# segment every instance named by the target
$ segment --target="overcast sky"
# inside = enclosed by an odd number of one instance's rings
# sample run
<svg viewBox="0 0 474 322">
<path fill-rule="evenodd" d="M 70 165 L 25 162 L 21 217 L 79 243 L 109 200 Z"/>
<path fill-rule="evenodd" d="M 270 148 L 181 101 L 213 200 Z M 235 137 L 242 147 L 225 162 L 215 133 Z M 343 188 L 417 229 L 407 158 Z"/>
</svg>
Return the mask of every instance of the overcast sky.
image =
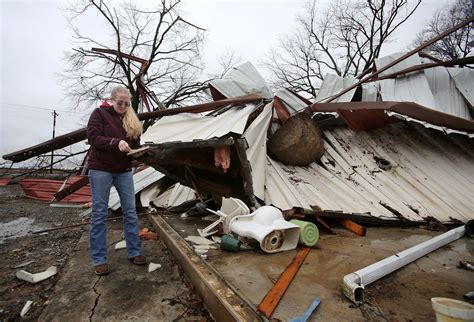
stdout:
<svg viewBox="0 0 474 322">
<path fill-rule="evenodd" d="M 65 63 L 63 59 L 64 53 L 74 47 L 70 31 L 66 27 L 67 23 L 63 10 L 65 1 L 15 1 L 0 0 L 1 41 L 0 50 L 1 71 L 0 102 L 0 156 L 42 142 L 51 138 L 53 118 L 51 113 L 55 108 L 58 112 L 56 135 L 60 135 L 83 127 L 92 108 L 86 111 L 73 110 L 71 104 L 59 83 L 57 75 L 64 70 Z M 257 66 L 268 52 L 271 47 L 276 45 L 279 38 L 290 32 L 294 25 L 296 15 L 303 10 L 304 0 L 260 0 L 256 1 L 216 0 L 184 0 L 183 9 L 187 20 L 209 30 L 204 51 L 204 61 L 209 68 L 215 67 L 215 60 L 227 51 L 235 51 L 245 61 L 249 60 Z M 423 0 L 422 5 L 397 33 L 395 41 L 383 48 L 383 54 L 406 50 L 407 46 L 436 10 L 443 6 L 451 4 L 455 0 Z M 103 34 L 97 20 L 79 20 L 80 27 Z M 323 7 L 329 0 L 321 0 L 317 3 Z"/>
</svg>

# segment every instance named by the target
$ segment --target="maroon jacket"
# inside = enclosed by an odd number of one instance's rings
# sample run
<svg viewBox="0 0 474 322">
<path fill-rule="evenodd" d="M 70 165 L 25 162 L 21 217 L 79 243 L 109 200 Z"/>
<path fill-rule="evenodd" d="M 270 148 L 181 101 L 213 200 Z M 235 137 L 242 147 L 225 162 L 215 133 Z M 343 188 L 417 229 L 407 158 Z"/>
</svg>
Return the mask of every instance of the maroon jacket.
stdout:
<svg viewBox="0 0 474 322">
<path fill-rule="evenodd" d="M 121 140 L 125 140 L 133 150 L 140 146 L 140 139 L 131 139 L 126 137 L 126 133 L 122 125 L 122 117 L 111 107 L 101 107 L 95 109 L 90 116 L 87 128 L 87 137 L 91 147 L 89 155 L 88 164 L 90 169 L 107 171 L 112 172 L 122 172 L 131 170 L 132 157 L 119 150 L 118 145 Z"/>
</svg>

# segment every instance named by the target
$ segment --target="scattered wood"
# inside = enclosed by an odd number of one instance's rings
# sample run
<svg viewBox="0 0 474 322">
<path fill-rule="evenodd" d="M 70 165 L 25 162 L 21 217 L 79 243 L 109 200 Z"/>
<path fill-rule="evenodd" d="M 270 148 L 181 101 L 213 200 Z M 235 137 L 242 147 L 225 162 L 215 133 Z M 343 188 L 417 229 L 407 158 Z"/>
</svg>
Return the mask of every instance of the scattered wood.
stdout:
<svg viewBox="0 0 474 322">
<path fill-rule="evenodd" d="M 258 311 L 264 314 L 266 318 L 270 318 L 270 317 L 279 303 L 289 285 L 290 285 L 295 276 L 311 249 L 308 246 L 299 250 L 291 263 L 280 276 L 273 287 L 269 291 L 264 298 L 258 307 Z"/>
</svg>

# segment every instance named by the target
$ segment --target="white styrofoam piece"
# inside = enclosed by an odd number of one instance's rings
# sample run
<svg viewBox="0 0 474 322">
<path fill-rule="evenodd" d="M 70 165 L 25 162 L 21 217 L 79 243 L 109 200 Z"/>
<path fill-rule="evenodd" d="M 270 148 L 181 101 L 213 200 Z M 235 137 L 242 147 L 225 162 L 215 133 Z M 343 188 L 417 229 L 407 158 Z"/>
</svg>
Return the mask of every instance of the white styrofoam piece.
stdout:
<svg viewBox="0 0 474 322">
<path fill-rule="evenodd" d="M 53 266 L 49 267 L 49 268 L 42 272 L 34 274 L 28 272 L 24 270 L 19 270 L 21 271 L 16 272 L 16 277 L 22 280 L 26 281 L 30 283 L 37 283 L 53 276 L 58 273 L 57 272 L 57 267 Z"/>
<path fill-rule="evenodd" d="M 162 267 L 161 264 L 158 264 L 150 262 L 148 267 L 148 271 L 149 273 L 154 271 Z"/>
<path fill-rule="evenodd" d="M 123 240 L 118 242 L 115 244 L 115 250 L 118 250 L 126 248 L 126 242 L 127 241 Z"/>
</svg>

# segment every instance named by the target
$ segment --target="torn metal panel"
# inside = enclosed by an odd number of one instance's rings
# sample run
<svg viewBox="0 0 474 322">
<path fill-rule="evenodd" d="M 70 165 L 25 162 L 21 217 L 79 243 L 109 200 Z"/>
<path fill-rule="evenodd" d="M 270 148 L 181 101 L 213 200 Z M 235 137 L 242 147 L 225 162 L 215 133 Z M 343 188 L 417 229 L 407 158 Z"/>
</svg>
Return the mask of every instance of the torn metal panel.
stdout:
<svg viewBox="0 0 474 322">
<path fill-rule="evenodd" d="M 447 134 L 456 134 L 465 135 L 471 138 L 474 138 L 474 133 L 470 133 L 463 131 L 454 130 L 448 127 L 444 126 L 437 126 L 424 121 L 422 121 L 394 112 L 389 111 L 385 111 L 385 114 L 391 117 L 397 118 L 408 122 L 412 122 L 420 124 L 427 128 L 434 129 L 443 132 Z"/>
<path fill-rule="evenodd" d="M 251 94 L 255 94 L 265 98 L 272 98 L 273 94 L 267 86 L 266 82 L 256 69 L 249 61 L 233 68 L 221 79 L 217 79 L 210 82 L 210 85 L 222 95 L 228 98 Z"/>
<path fill-rule="evenodd" d="M 218 137 L 222 137 L 230 133 L 243 134 L 249 116 L 258 106 L 252 104 L 248 104 L 241 107 L 236 107 L 228 110 L 216 116 L 203 116 L 189 113 L 163 117 L 151 127 L 142 135 L 141 140 L 142 144 L 152 143 L 157 144 L 168 142 L 191 142 L 195 140 L 204 140 Z"/>
<path fill-rule="evenodd" d="M 315 101 L 319 102 L 332 97 L 346 88 L 351 86 L 357 83 L 357 79 L 353 77 L 342 77 L 332 74 L 327 73 L 325 77 L 319 91 Z M 355 88 L 333 100 L 333 102 L 350 102 L 354 95 L 356 89 Z"/>
<path fill-rule="evenodd" d="M 73 183 L 69 182 L 68 186 L 66 184 L 68 180 L 66 180 L 64 185 L 58 192 L 54 193 L 55 202 L 56 201 L 60 201 L 66 197 L 70 195 L 81 188 L 89 184 L 89 177 L 87 176 L 81 176 L 82 178 L 78 180 Z"/>
<path fill-rule="evenodd" d="M 246 152 L 252 171 L 252 175 L 253 189 L 255 196 L 263 200 L 264 198 L 265 172 L 266 165 L 267 137 L 267 133 L 272 115 L 272 104 L 267 104 L 259 116 L 252 122 L 244 133 L 242 137 L 246 139 L 249 147 Z"/>
<path fill-rule="evenodd" d="M 373 78 L 387 70 L 396 65 L 434 43 L 455 31 L 471 23 L 474 21 L 474 17 L 470 17 L 435 37 L 425 42 L 421 45 L 398 58 L 387 65 L 381 66 L 378 69 L 378 70 L 369 75 L 365 76 L 354 84 L 350 86 L 345 88 L 340 92 L 330 98 L 324 102 L 328 103 L 351 91 L 363 83 Z M 362 73 L 365 75 L 365 71 Z"/>
<path fill-rule="evenodd" d="M 472 109 L 474 105 L 474 70 L 467 68 L 448 68 L 447 70 L 450 75 L 454 81 L 457 88 L 462 94 L 469 103 Z"/>
<path fill-rule="evenodd" d="M 311 104 L 311 102 L 307 100 L 306 100 L 287 89 L 281 89 L 276 92 L 275 97 L 278 97 L 282 102 L 283 103 L 290 113 L 290 115 L 292 115 L 304 110 L 307 106 Z"/>
<path fill-rule="evenodd" d="M 469 120 L 473 120 L 470 114 L 469 107 L 463 95 L 458 90 L 452 77 L 445 67 L 436 67 L 434 68 L 423 70 L 426 76 L 431 90 L 435 99 L 436 109 L 439 111 Z M 474 82 L 474 73 L 470 83 L 471 85 L 471 89 Z M 457 82 L 462 84 L 465 82 Z"/>
<path fill-rule="evenodd" d="M 458 136 L 450 136 L 415 125 L 397 123 L 375 131 L 355 133 L 350 130 L 342 128 L 324 131 L 327 150 L 321 165 L 315 162 L 308 167 L 289 167 L 269 159 L 266 185 L 265 202 L 286 209 L 296 206 L 310 209 L 311 205 L 321 208 L 357 213 L 370 212 L 371 216 L 388 219 L 402 218 L 412 221 L 421 221 L 431 216 L 442 222 L 465 221 L 474 218 L 474 206 L 471 201 L 474 197 L 474 166 L 472 154 L 458 147 L 472 145 L 472 139 Z M 390 171 L 381 169 L 377 159 L 388 160 L 391 165 Z"/>
<path fill-rule="evenodd" d="M 178 183 L 172 188 L 171 193 L 167 202 L 167 207 L 171 207 L 180 205 L 187 201 L 194 200 L 196 199 L 196 194 L 195 190 L 192 189 L 179 183 Z"/>
</svg>

